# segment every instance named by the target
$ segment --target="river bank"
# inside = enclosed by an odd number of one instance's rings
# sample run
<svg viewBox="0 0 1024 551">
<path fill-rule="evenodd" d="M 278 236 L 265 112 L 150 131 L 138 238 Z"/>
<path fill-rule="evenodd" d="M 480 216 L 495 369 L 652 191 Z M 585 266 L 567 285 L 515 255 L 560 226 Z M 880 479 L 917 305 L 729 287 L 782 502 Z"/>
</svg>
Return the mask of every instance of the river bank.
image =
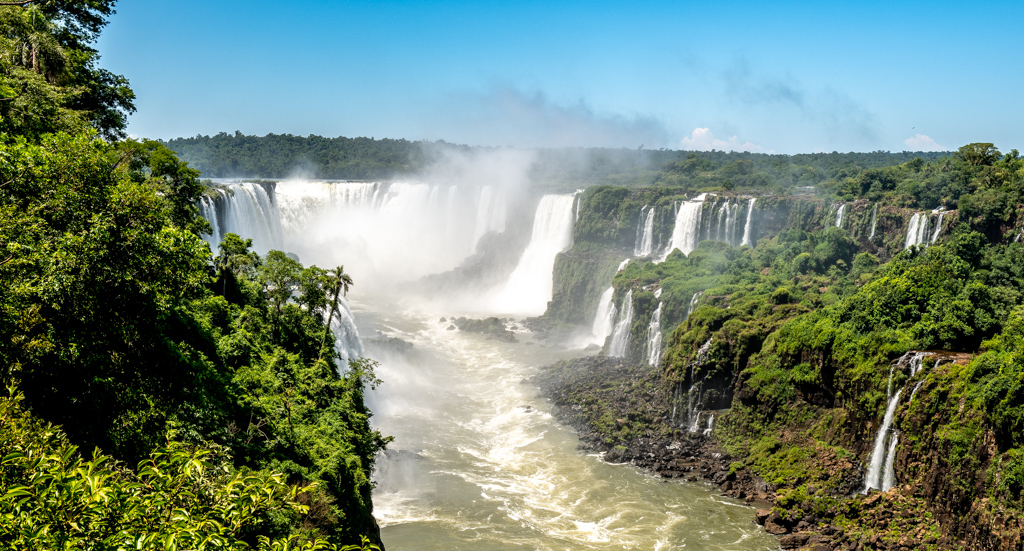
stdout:
<svg viewBox="0 0 1024 551">
<path fill-rule="evenodd" d="M 876 549 L 957 549 L 961 544 L 941 535 L 940 525 L 910 487 L 898 487 L 883 493 L 860 494 L 864 470 L 855 461 L 825 454 L 791 461 L 816 463 L 815 470 L 829 474 L 834 492 L 819 491 L 813 485 L 797 491 L 785 485 L 769 484 L 744 462 L 744 458 L 731 456 L 715 436 L 716 426 L 692 432 L 672 422 L 673 409 L 661 387 L 661 370 L 652 366 L 628 366 L 619 359 L 594 356 L 565 361 L 545 368 L 531 380 L 552 403 L 555 418 L 578 431 L 581 450 L 602 452 L 606 462 L 630 464 L 666 481 L 681 480 L 715 485 L 725 497 L 743 501 L 755 508 L 750 517 L 778 539 L 782 549 L 805 549 L 816 551 Z M 718 418 L 729 422 L 727 414 Z"/>
</svg>

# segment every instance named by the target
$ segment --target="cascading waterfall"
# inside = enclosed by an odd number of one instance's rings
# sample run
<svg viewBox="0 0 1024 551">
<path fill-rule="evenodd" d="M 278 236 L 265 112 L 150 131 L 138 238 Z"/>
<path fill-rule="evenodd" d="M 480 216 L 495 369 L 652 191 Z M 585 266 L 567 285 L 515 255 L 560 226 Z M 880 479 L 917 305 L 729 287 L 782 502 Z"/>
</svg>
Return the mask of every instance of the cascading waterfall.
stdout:
<svg viewBox="0 0 1024 551">
<path fill-rule="evenodd" d="M 209 240 L 219 242 L 224 232 L 231 231 L 252 239 L 255 250 L 262 253 L 273 248 L 295 252 L 304 260 L 323 265 L 343 264 L 349 273 L 358 274 L 363 288 L 403 282 L 452 269 L 475 252 L 480 237 L 489 232 L 505 231 L 508 206 L 504 189 L 495 186 L 435 185 L 420 183 L 360 183 L 304 181 L 285 181 L 277 184 L 225 183 L 210 189 L 217 194 L 210 202 L 200 201 L 199 207 L 218 231 Z"/>
<path fill-rule="evenodd" d="M 592 327 L 592 342 L 603 346 L 608 336 L 613 332 L 616 315 L 616 308 L 613 302 L 614 287 L 609 287 L 601 296 L 599 302 L 597 312 Z"/>
<path fill-rule="evenodd" d="M 625 295 L 618 323 L 615 325 L 607 355 L 611 357 L 624 357 L 628 348 L 634 311 L 632 301 L 632 288 Z"/>
<path fill-rule="evenodd" d="M 648 365 L 656 366 L 660 363 L 662 339 L 661 324 L 661 319 L 663 303 L 659 301 L 658 305 L 652 316 L 650 324 L 648 328 L 648 344 L 647 348 L 648 354 Z"/>
<path fill-rule="evenodd" d="M 741 246 L 743 245 L 752 246 L 751 240 L 752 218 L 756 198 L 752 197 L 749 200 L 746 219 L 744 227 L 744 230 L 741 242 Z"/>
<path fill-rule="evenodd" d="M 679 249 L 685 256 L 695 250 L 699 242 L 701 218 L 706 194 L 702 194 L 695 198 L 682 203 L 678 209 L 672 234 L 664 255 L 660 260 L 663 261 L 675 249 Z"/>
<path fill-rule="evenodd" d="M 871 228 L 870 232 L 869 239 L 873 239 L 876 233 L 877 217 L 878 206 L 876 202 L 873 208 L 872 215 Z"/>
<path fill-rule="evenodd" d="M 700 417 L 704 404 L 702 392 L 703 380 L 699 382 L 695 380 L 695 369 L 706 362 L 708 354 L 713 342 L 713 337 L 707 340 L 698 350 L 695 359 L 691 362 L 689 367 L 690 373 L 689 378 L 691 384 L 687 397 L 687 430 L 691 433 L 695 433 L 699 432 Z"/>
<path fill-rule="evenodd" d="M 908 352 L 890 367 L 890 371 L 887 387 L 888 402 L 882 424 L 876 436 L 867 474 L 865 478 L 865 493 L 873 489 L 888 490 L 895 484 L 894 464 L 899 433 L 896 429 L 892 427 L 897 407 L 904 388 L 899 389 L 893 392 L 893 375 L 896 367 L 908 371 L 911 378 L 923 369 L 923 360 L 927 353 L 921 352 Z M 911 401 L 919 386 L 919 382 L 911 395 Z"/>
<path fill-rule="evenodd" d="M 653 251 L 653 239 L 655 216 L 657 211 L 656 207 L 649 207 L 645 206 L 641 211 L 641 215 L 638 221 L 637 234 L 637 238 L 634 253 L 634 257 L 646 257 L 651 255 Z"/>
<path fill-rule="evenodd" d="M 934 231 L 930 239 L 930 243 L 935 243 L 937 240 L 942 229 L 942 224 L 945 212 L 941 209 L 938 209 L 932 213 L 938 213 L 938 217 Z"/>
<path fill-rule="evenodd" d="M 905 245 L 905 249 L 909 249 L 912 246 L 921 246 L 927 244 L 928 233 L 929 217 L 927 213 L 915 213 L 909 221 Z"/>
<path fill-rule="evenodd" d="M 556 255 L 572 245 L 573 207 L 576 195 L 544 195 L 536 210 L 530 242 L 507 281 L 495 296 L 492 305 L 495 312 L 539 315 L 543 313 L 552 297 L 552 275 Z"/>
<path fill-rule="evenodd" d="M 842 227 L 842 223 L 844 214 L 846 207 L 846 203 L 839 205 L 837 212 L 835 222 L 835 227 Z"/>
<path fill-rule="evenodd" d="M 704 291 L 698 291 L 692 296 L 688 306 L 686 317 L 689 318 L 692 314 L 696 307 Z"/>
<path fill-rule="evenodd" d="M 895 394 L 889 396 L 886 410 L 882 424 L 876 437 L 869 467 L 865 482 L 865 492 L 874 489 L 888 490 L 888 488 L 883 486 L 883 468 L 887 459 L 888 443 L 889 439 L 895 436 L 895 432 L 890 433 L 890 429 L 900 397 L 903 389 L 899 389 Z"/>
<path fill-rule="evenodd" d="M 710 436 L 713 430 L 714 414 L 709 415 L 707 425 L 703 432 L 703 436 Z"/>
<path fill-rule="evenodd" d="M 214 256 L 217 255 L 219 244 L 223 238 L 223 234 L 220 229 L 216 209 L 216 205 L 213 199 L 207 196 L 201 196 L 198 205 L 199 215 L 210 223 L 212 230 L 210 236 L 203 236 L 209 245 Z"/>
<path fill-rule="evenodd" d="M 218 195 L 215 199 L 203 198 L 199 202 L 200 213 L 207 217 L 215 231 L 208 240 L 211 244 L 211 248 L 214 252 L 226 233 L 234 233 L 253 240 L 253 249 L 263 254 L 272 249 L 280 249 L 283 245 L 283 235 L 280 212 L 273 185 L 243 182 L 210 188 Z"/>
<path fill-rule="evenodd" d="M 216 201 L 204 196 L 199 203 L 200 214 L 209 220 L 214 231 L 210 240 L 218 244 L 226 233 L 235 233 L 245 238 L 253 238 L 253 249 L 262 252 L 279 247 L 282 240 L 281 212 L 273 193 L 273 188 L 268 189 L 261 184 L 241 183 L 215 188 L 219 196 Z M 335 348 L 342 361 L 341 370 L 345 369 L 348 360 L 362 356 L 364 351 L 350 306 L 344 297 L 339 297 L 339 306 L 330 324 L 335 340 Z"/>
</svg>

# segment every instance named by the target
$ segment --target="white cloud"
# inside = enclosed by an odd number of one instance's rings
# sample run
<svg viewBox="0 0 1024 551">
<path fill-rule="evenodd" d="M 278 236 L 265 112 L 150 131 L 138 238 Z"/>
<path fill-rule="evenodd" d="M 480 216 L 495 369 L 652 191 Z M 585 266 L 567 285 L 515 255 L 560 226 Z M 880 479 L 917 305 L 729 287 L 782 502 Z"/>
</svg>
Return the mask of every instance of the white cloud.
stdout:
<svg viewBox="0 0 1024 551">
<path fill-rule="evenodd" d="M 763 147 L 748 141 L 741 144 L 735 135 L 726 140 L 717 139 L 710 130 L 709 128 L 695 128 L 692 132 L 690 137 L 684 137 L 682 140 L 682 149 L 687 150 L 710 151 L 710 150 L 735 151 L 758 152 L 763 151 Z"/>
<path fill-rule="evenodd" d="M 922 134 L 916 134 L 902 142 L 911 150 L 909 151 L 949 151 L 950 149 L 937 143 L 929 136 Z"/>
</svg>

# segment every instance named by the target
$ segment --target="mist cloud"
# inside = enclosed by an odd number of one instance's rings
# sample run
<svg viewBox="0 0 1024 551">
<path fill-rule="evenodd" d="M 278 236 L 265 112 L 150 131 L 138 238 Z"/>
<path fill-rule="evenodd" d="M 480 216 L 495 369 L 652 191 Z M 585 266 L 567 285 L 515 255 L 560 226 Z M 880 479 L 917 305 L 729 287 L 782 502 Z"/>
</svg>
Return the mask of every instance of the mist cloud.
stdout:
<svg viewBox="0 0 1024 551">
<path fill-rule="evenodd" d="M 738 103 L 751 107 L 781 109 L 783 115 L 788 108 L 819 129 L 829 141 L 847 143 L 852 141 L 862 145 L 873 145 L 878 140 L 877 121 L 874 114 L 844 92 L 828 87 L 817 89 L 808 89 L 791 76 L 781 77 L 773 75 L 756 74 L 742 58 L 721 74 L 727 97 Z"/>
<path fill-rule="evenodd" d="M 527 93 L 509 86 L 498 86 L 481 93 L 465 93 L 452 97 L 429 132 L 448 141 L 466 142 L 475 145 L 499 145 L 522 147 L 616 147 L 636 148 L 642 145 L 650 149 L 669 145 L 671 134 L 660 120 L 650 116 L 598 113 L 582 100 L 568 105 L 555 103 L 542 92 Z"/>
<path fill-rule="evenodd" d="M 740 144 L 737 136 L 733 136 L 726 140 L 722 140 L 715 137 L 709 128 L 695 128 L 689 137 L 682 138 L 682 145 L 681 149 L 685 150 L 706 151 L 714 150 L 731 151 L 761 152 L 765 149 L 761 146 L 748 141 Z"/>
<path fill-rule="evenodd" d="M 941 151 L 949 151 L 949 148 L 935 142 L 935 140 L 928 136 L 923 134 L 915 134 L 915 135 L 904 140 L 903 143 L 908 147 L 910 151 L 922 151 L 926 152 Z"/>
</svg>

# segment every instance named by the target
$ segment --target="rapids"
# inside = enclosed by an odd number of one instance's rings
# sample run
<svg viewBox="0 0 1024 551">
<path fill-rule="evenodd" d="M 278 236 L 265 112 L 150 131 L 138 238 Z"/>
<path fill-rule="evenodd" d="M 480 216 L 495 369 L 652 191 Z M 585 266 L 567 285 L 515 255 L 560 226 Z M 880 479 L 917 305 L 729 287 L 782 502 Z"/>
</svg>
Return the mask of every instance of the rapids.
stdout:
<svg viewBox="0 0 1024 551">
<path fill-rule="evenodd" d="M 579 453 L 576 433 L 554 420 L 550 405 L 527 380 L 546 364 L 585 354 L 580 348 L 548 347 L 534 340 L 518 321 L 509 322 L 519 341 L 511 343 L 453 329 L 450 318 L 457 316 L 506 315 L 513 311 L 534 312 L 551 298 L 551 268 L 555 255 L 569 246 L 578 203 L 572 195 L 547 195 L 536 204 L 530 240 L 506 282 L 468 308 L 403 283 L 422 274 L 447 269 L 474 252 L 477 239 L 488 232 L 502 232 L 511 214 L 501 189 L 417 184 L 291 183 L 271 188 L 252 184 L 224 184 L 198 205 L 217 232 L 211 241 L 230 231 L 250 237 L 261 254 L 272 247 L 298 253 L 302 262 L 331 267 L 342 263 L 356 282 L 336 321 L 337 348 L 343 357 L 363 355 L 379 362 L 376 373 L 383 383 L 365 395 L 374 426 L 395 439 L 376 463 L 373 502 L 387 550 L 474 549 L 671 549 L 744 550 L 779 549 L 779 542 L 754 523 L 752 507 L 724 497 L 705 483 L 665 482 L 625 465 L 607 464 L 599 455 Z M 595 339 L 603 342 L 612 331 L 617 312 L 608 291 L 606 311 L 594 328 Z M 631 296 L 626 297 L 621 317 L 631 318 Z"/>
</svg>

